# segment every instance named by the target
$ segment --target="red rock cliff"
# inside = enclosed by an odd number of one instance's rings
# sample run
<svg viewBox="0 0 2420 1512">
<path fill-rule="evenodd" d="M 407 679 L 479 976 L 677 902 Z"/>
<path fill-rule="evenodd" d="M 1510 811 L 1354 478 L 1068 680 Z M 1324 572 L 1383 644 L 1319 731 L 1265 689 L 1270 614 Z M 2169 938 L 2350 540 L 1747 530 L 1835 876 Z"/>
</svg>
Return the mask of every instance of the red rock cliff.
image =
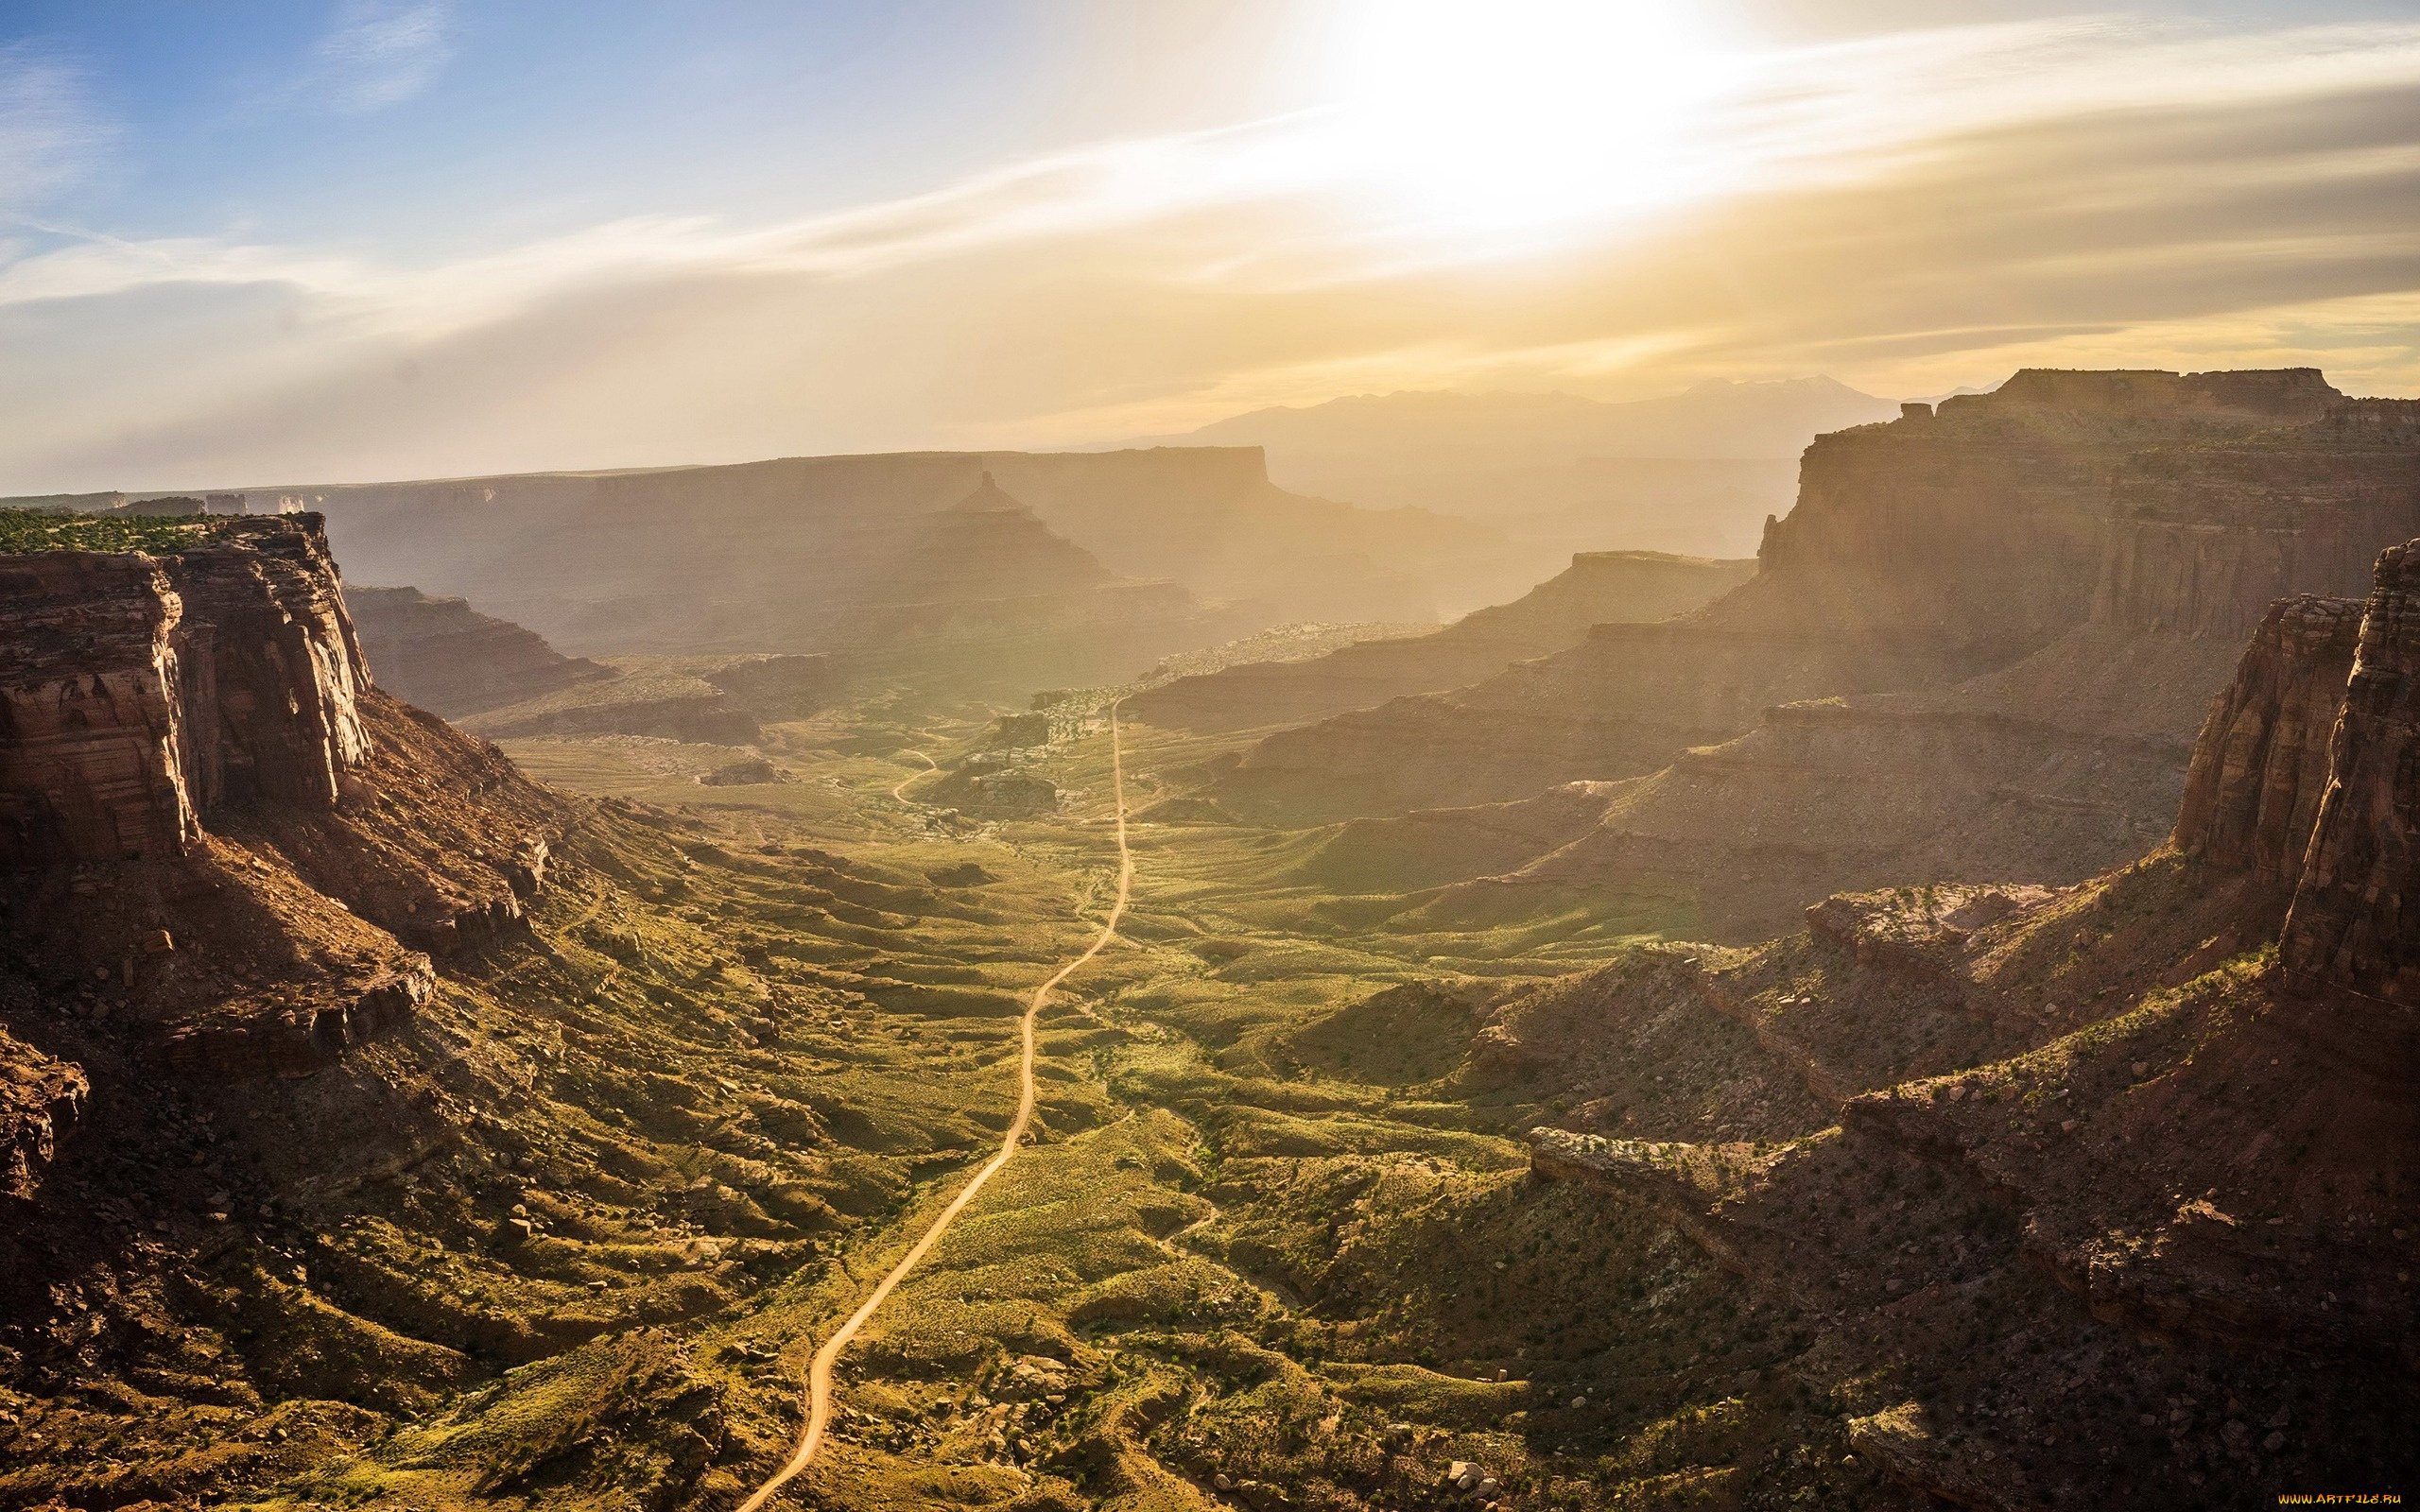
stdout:
<svg viewBox="0 0 2420 1512">
<path fill-rule="evenodd" d="M 2258 623 L 2275 598 L 2298 592 L 2358 596 L 2365 593 L 2377 551 L 2420 535 L 2420 402 L 2359 400 L 2339 403 L 2312 423 L 2281 427 L 2236 440 L 2149 449 L 2126 459 L 2112 488 L 2110 543 L 2094 606 L 2094 619 L 2133 628 L 2239 637 Z"/>
<path fill-rule="evenodd" d="M 356 700 L 368 681 L 317 515 L 197 521 L 187 544 L 162 554 L 65 550 L 0 556 L 0 611 L 9 629 L 0 647 L 0 866 L 20 867 L 183 854 L 197 837 L 201 818 L 221 805 L 257 799 L 322 810 L 337 805 L 345 775 L 366 762 L 370 749 Z"/>
<path fill-rule="evenodd" d="M 2273 605 L 2246 647 L 2232 683 L 2215 702 L 2193 750 L 2174 837 L 2180 849 L 2214 866 L 2253 872 L 2290 888 L 2296 881 L 2327 782 L 2330 737 L 2351 672 L 2364 608 L 2360 600 L 2303 595 Z"/>
<path fill-rule="evenodd" d="M 2376 586 L 2365 606 L 2355 662 L 2330 749 L 2328 783 L 2280 942 L 2281 963 L 2291 979 L 2348 989 L 2405 1005 L 2420 1005 L 2420 541 L 2386 550 L 2377 560 Z"/>
</svg>

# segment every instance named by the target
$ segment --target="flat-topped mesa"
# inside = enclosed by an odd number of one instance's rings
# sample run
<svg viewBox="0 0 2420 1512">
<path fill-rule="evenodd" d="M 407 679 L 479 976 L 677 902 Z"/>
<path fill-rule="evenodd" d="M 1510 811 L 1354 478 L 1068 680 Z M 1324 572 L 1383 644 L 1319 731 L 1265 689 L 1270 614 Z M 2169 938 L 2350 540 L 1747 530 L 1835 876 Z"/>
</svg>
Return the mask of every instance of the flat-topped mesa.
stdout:
<svg viewBox="0 0 2420 1512">
<path fill-rule="evenodd" d="M 2290 981 L 2343 988 L 2407 1006 L 2420 1005 L 2420 540 L 2383 552 L 2376 568 L 2376 587 L 2365 605 L 2353 668 L 2330 747 L 2329 779 L 2280 941 L 2280 962 Z"/>
<path fill-rule="evenodd" d="M 1990 395 L 1956 396 L 1942 403 L 1945 415 L 1974 407 L 1976 400 L 1994 400 L 2050 408 L 2170 420 L 2179 417 L 2205 416 L 2231 423 L 2248 420 L 2290 424 L 2316 419 L 2345 397 L 2327 383 L 2321 369 L 2294 369 L 2221 370 L 2186 375 L 2159 369 L 2021 369 Z"/>
<path fill-rule="evenodd" d="M 117 522 L 64 520 L 8 530 L 0 562 L 0 866 L 23 868 L 183 854 L 199 836 L 201 820 L 221 805 L 257 800 L 320 810 L 337 806 L 346 776 L 366 764 L 371 750 L 357 701 L 368 680 L 318 515 L 165 520 L 134 531 Z"/>
<path fill-rule="evenodd" d="M 2347 402 L 2314 369 L 2202 373 L 2027 369 L 1989 394 L 1953 397 L 1926 414 L 1819 437 L 1804 455 L 1799 502 L 1789 517 L 1770 523 L 1759 557 L 1775 581 L 1853 583 L 1863 627 L 1931 627 L 1950 644 L 1995 649 L 2003 662 L 2087 619 L 2102 583 L 2114 487 L 2135 455 L 2149 447 L 2231 441 L 2318 421 Z M 2308 584 L 2289 573 L 2221 633 L 2241 634 L 2277 594 Z"/>
<path fill-rule="evenodd" d="M 2263 618 L 2241 657 L 2234 679 L 2214 702 L 2193 750 L 2175 833 L 2178 849 L 2212 866 L 2249 872 L 2287 889 L 2295 885 L 2327 782 L 2330 738 L 2352 670 L 2363 614 L 2361 600 L 2302 595 L 2276 602 Z"/>
</svg>

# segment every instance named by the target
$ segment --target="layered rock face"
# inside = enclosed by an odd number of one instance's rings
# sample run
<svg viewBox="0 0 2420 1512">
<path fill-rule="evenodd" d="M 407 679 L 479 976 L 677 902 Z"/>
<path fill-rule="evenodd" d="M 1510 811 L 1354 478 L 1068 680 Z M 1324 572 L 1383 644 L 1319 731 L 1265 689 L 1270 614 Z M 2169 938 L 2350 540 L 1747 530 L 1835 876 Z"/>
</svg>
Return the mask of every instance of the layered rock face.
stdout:
<svg viewBox="0 0 2420 1512">
<path fill-rule="evenodd" d="M 2352 671 L 2364 607 L 2360 600 L 2304 595 L 2280 601 L 2264 617 L 2242 656 L 2233 681 L 2215 702 L 2192 754 L 2174 836 L 2178 848 L 2210 865 L 2253 872 L 2266 882 L 2290 888 L 2299 880 L 2304 855 L 2327 783 L 2330 739 Z"/>
<path fill-rule="evenodd" d="M 1935 413 L 1820 437 L 1805 456 L 1798 507 L 1769 529 L 1762 555 L 1768 574 L 1861 581 L 1869 620 L 1922 626 L 2006 662 L 2083 621 L 2100 582 L 2113 486 L 2145 447 L 2225 438 L 2317 420 L 2342 398 L 2313 369 L 2181 375 L 2152 371 L 2030 371 L 2018 372 L 1994 393 L 1945 400 Z"/>
<path fill-rule="evenodd" d="M 1274 736 L 1246 759 L 1233 801 L 1264 814 L 1323 816 L 1396 812 L 1467 787 L 1469 801 L 1515 797 L 1514 784 L 1644 775 L 1686 747 L 1741 736 L 1775 703 L 1858 693 L 1943 690 L 2044 652 L 2073 662 L 2055 644 L 2099 623 L 2117 631 L 2199 604 L 2197 626 L 2223 638 L 2180 738 L 2188 740 L 2203 701 L 2222 678 L 2235 641 L 2278 593 L 2332 588 L 2343 554 L 2399 538 L 2397 480 L 2414 455 L 2394 419 L 2365 414 L 2308 369 L 2244 373 L 2021 372 L 1997 390 L 1817 438 L 1803 458 L 1798 507 L 1767 528 L 1758 577 L 1640 644 L 1592 642 L 1415 708 L 1374 710 L 1332 726 Z M 2173 581 L 2153 568 L 2191 566 L 2136 541 L 2132 567 L 2107 561 L 2121 494 L 2146 525 L 2160 499 L 2189 514 L 2194 490 L 2160 490 L 2184 464 L 2137 461 L 2158 448 L 2182 449 L 2206 475 L 2282 468 L 2308 477 L 2360 451 L 2379 459 L 2343 464 L 2336 508 L 2345 545 L 2276 550 L 2267 576 L 2245 570 L 2224 593 Z M 2207 524 L 2243 537 L 2249 528 L 2212 515 Z M 2251 559 L 2259 553 L 2232 536 L 2224 549 Z M 1318 799 L 1288 803 L 1278 796 L 1298 788 Z"/>
<path fill-rule="evenodd" d="M 57 994 L 51 1005 L 121 1025 L 176 1067 L 230 1074 L 306 1072 L 412 1017 L 434 988 L 429 956 L 476 946 L 513 923 L 542 875 L 552 806 L 493 752 L 371 687 L 318 516 L 165 520 L 130 536 L 116 521 L 74 519 L 13 538 L 35 547 L 0 556 L 0 608 L 11 620 L 0 652 L 0 906 L 27 970 Z M 140 550 L 75 550 L 85 540 L 140 542 Z"/>
<path fill-rule="evenodd" d="M 28 866 L 182 854 L 193 844 L 202 818 L 223 804 L 259 799 L 326 810 L 337 804 L 343 777 L 367 762 L 370 747 L 357 705 L 367 679 L 317 515 L 197 523 L 187 544 L 166 555 L 55 550 L 0 557 L 0 608 L 12 621 L 0 659 L 0 865 Z"/>
<path fill-rule="evenodd" d="M 2273 600 L 2298 592 L 2357 597 L 2367 592 L 2377 552 L 2420 531 L 2420 402 L 2362 400 L 2333 404 L 2308 423 L 2279 427 L 2240 440 L 2151 449 L 2127 459 L 2113 487 L 2111 532 L 2095 605 L 2094 620 L 2130 628 L 2196 635 L 2240 636 L 2260 621 Z"/>
<path fill-rule="evenodd" d="M 1137 695 L 1126 706 L 1136 717 L 1164 726 L 1207 730 L 1300 722 L 1383 703 L 1392 698 L 1466 686 L 1519 662 L 1572 647 L 1599 624 L 1652 622 L 1699 608 L 1754 576 L 1754 561 L 1720 561 L 1655 553 L 1624 551 L 1577 553 L 1569 569 L 1512 603 L 1478 610 L 1431 635 L 1357 644 L 1308 661 L 1248 663 L 1177 680 Z"/>
<path fill-rule="evenodd" d="M 610 673 L 593 662 L 565 657 L 527 628 L 477 611 L 461 598 L 433 597 L 415 588 L 350 588 L 345 594 L 366 658 L 379 684 L 408 701 L 452 719 L 549 694 Z"/>
<path fill-rule="evenodd" d="M 2329 778 L 2280 942 L 2281 965 L 2296 980 L 2343 988 L 2408 1006 L 2420 1005 L 2420 908 L 2406 905 L 2420 885 L 2420 541 L 2382 553 L 2362 617 L 2358 648 L 2329 752 Z"/>
</svg>

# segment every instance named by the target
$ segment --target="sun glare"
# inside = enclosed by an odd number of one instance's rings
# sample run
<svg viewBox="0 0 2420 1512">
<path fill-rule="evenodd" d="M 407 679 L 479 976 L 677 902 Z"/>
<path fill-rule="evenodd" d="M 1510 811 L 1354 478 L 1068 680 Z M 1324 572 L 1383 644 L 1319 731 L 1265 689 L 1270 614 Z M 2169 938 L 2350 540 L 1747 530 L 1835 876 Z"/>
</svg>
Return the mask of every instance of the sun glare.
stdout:
<svg viewBox="0 0 2420 1512">
<path fill-rule="evenodd" d="M 1683 7 L 1626 0 L 1362 0 L 1343 12 L 1330 53 L 1345 153 L 1363 182 L 1407 204 L 1424 230 L 1485 238 L 1520 239 L 1686 197 L 1720 174 L 1705 149 L 1705 129 L 1714 106 L 1744 71 L 1744 59 L 1724 49 Z"/>
</svg>

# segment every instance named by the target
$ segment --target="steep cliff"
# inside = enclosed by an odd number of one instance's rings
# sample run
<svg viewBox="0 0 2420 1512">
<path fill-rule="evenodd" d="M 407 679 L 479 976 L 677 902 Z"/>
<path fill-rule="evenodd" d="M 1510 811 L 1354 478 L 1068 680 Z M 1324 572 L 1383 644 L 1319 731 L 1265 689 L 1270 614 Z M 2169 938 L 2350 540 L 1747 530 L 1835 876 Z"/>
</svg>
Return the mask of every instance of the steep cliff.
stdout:
<svg viewBox="0 0 2420 1512">
<path fill-rule="evenodd" d="M 2178 849 L 2215 867 L 2253 871 L 2264 881 L 2291 889 L 2297 880 L 2327 782 L 2329 742 L 2351 674 L 2364 610 L 2360 601 L 2304 595 L 2276 602 L 2258 625 L 2230 683 L 2215 702 L 2192 754 L 2174 835 Z"/>
<path fill-rule="evenodd" d="M 2405 403 L 2344 400 L 2311 369 L 2241 373 L 2021 372 L 1996 391 L 1818 438 L 1803 458 L 1798 507 L 1768 529 L 1758 577 L 1699 612 L 1642 636 L 1599 634 L 1585 644 L 1463 690 L 1272 736 L 1246 758 L 1222 803 L 1270 818 L 1341 817 L 1444 802 L 1503 799 L 1554 782 L 1644 775 L 1686 748 L 1745 735 L 1772 704 L 1863 693 L 1937 694 L 1907 708 L 2033 720 L 2095 738 L 2141 732 L 2132 706 L 2169 704 L 2162 733 L 2185 743 L 2232 662 L 2236 642 L 2277 595 L 2344 590 L 2345 565 L 2420 527 L 2420 453 Z M 2166 675 L 2124 687 L 2130 658 Z M 2070 708 L 2066 690 L 2089 689 L 2090 706 Z M 2143 816 L 2164 825 L 2173 795 Z M 2083 859 L 2079 876 L 2115 858 Z"/>
<path fill-rule="evenodd" d="M 316 515 L 199 522 L 167 556 L 76 550 L 74 537 L 55 538 L 44 550 L 0 556 L 0 604 L 11 629 L 0 658 L 0 866 L 106 861 L 185 853 L 204 818 L 224 804 L 257 799 L 326 810 L 338 804 L 343 777 L 367 762 L 369 747 L 356 701 L 367 679 Z"/>
<path fill-rule="evenodd" d="M 1699 608 L 1754 576 L 1753 561 L 1719 561 L 1627 551 L 1577 553 L 1567 570 L 1509 604 L 1481 609 L 1427 636 L 1357 644 L 1308 661 L 1248 663 L 1148 689 L 1128 700 L 1127 709 L 1143 721 L 1199 731 L 1295 723 L 1381 704 L 1398 696 L 1444 691 L 1479 681 L 1512 665 L 1577 644 L 1599 624 L 1652 622 Z"/>
<path fill-rule="evenodd" d="M 379 684 L 409 702 L 452 719 L 541 696 L 610 674 L 596 662 L 562 656 L 541 637 L 520 626 L 477 611 L 461 598 L 431 597 L 416 588 L 347 587 L 346 597 L 365 657 Z"/>
<path fill-rule="evenodd" d="M 2296 981 L 2344 989 L 2408 1007 L 2420 1003 L 2420 910 L 2406 909 L 2406 900 L 2420 890 L 2420 776 L 2414 751 L 2420 748 L 2420 541 L 2388 550 L 2377 559 L 2375 589 L 2364 605 L 2355 660 L 2329 751 L 2328 780 L 2279 948 L 2282 966 Z"/>
<path fill-rule="evenodd" d="M 1824 900 L 1792 936 L 1739 952 L 1642 950 L 1595 972 L 1511 994 L 1473 1042 L 1462 1078 L 1554 1109 L 1532 1138 L 1535 1175 L 1586 1187 L 1667 1225 L 1764 1297 L 1811 1320 L 1814 1382 L 1830 1384 L 1858 1460 L 1907 1491 L 1992 1509 L 2111 1502 L 2178 1503 L 2158 1479 L 2183 1474 L 2194 1497 L 2288 1490 L 2317 1474 L 2408 1475 L 2420 1332 L 2408 1239 L 2420 1221 L 2411 1079 L 2420 1073 L 2420 1033 L 2377 1000 L 2409 1002 L 2397 905 L 2420 864 L 2405 832 L 2419 542 L 2385 554 L 2369 604 L 2290 598 L 2266 614 L 2204 729 L 2177 832 L 2183 845 L 2065 886 L 1918 884 Z M 2340 705 L 2325 798 L 2274 971 L 2267 954 L 2313 801 L 2311 755 Z"/>
<path fill-rule="evenodd" d="M 0 607 L 11 630 L 0 652 L 0 811 L 6 812 L 7 919 L 21 970 L 182 1065 L 237 1072 L 306 1070 L 410 1016 L 432 989 L 426 950 L 445 954 L 492 938 L 519 917 L 518 897 L 537 885 L 555 806 L 489 751 L 371 687 L 317 515 L 158 522 L 130 542 L 101 522 L 66 522 L 0 560 Z M 142 548 L 95 552 L 93 542 Z"/>
<path fill-rule="evenodd" d="M 2274 600 L 2297 592 L 2357 597 L 2368 592 L 2374 558 L 2384 546 L 2420 534 L 2420 401 L 2361 400 L 2330 404 L 2307 423 L 2281 425 L 2242 439 L 2149 449 L 2129 458 L 2113 485 L 2111 535 L 2095 605 L 2095 621 L 2132 628 L 2234 637 L 2251 628 Z"/>
</svg>

